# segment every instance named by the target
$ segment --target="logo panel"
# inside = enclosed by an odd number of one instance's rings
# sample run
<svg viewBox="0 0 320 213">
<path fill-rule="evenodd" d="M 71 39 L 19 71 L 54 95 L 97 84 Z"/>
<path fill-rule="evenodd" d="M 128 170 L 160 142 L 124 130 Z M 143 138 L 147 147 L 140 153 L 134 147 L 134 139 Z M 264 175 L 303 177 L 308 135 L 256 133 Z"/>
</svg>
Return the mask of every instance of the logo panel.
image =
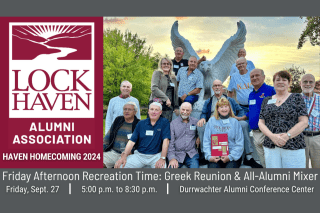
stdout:
<svg viewBox="0 0 320 213">
<path fill-rule="evenodd" d="M 10 54 L 9 59 L 9 118 L 94 118 L 94 23 L 67 23 L 63 22 L 59 23 L 48 22 L 40 23 L 31 22 L 29 23 L 9 23 L 9 29 L 10 37 L 9 50 Z"/>
</svg>

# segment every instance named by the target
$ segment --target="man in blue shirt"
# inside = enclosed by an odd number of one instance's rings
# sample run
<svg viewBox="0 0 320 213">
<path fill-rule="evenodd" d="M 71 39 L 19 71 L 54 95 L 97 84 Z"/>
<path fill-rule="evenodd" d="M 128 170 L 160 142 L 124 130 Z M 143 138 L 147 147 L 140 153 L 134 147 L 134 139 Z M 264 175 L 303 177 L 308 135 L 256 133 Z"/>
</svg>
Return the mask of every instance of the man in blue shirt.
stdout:
<svg viewBox="0 0 320 213">
<path fill-rule="evenodd" d="M 275 91 L 273 87 L 268 85 L 264 83 L 265 78 L 264 71 L 260 69 L 255 69 L 250 72 L 251 85 L 252 84 L 254 88 L 253 90 L 249 95 L 249 112 L 245 115 L 239 118 L 238 120 L 245 120 L 249 119 L 249 123 L 250 127 L 253 131 L 253 141 L 260 159 L 260 161 L 263 167 L 266 167 L 265 162 L 264 152 L 262 144 L 264 140 L 265 136 L 260 130 L 258 126 L 260 110 L 261 110 L 261 104 L 265 97 L 271 96 L 275 94 Z"/>
<path fill-rule="evenodd" d="M 247 68 L 247 62 L 245 58 L 241 57 L 237 59 L 236 63 L 237 69 L 238 67 L 239 72 L 235 73 L 230 77 L 232 77 L 228 86 L 228 94 L 229 98 L 234 96 L 234 90 L 236 93 L 236 98 L 239 104 L 243 110 L 247 113 L 249 109 L 248 103 L 248 99 L 249 95 L 253 88 L 250 81 L 250 72 Z"/>
<path fill-rule="evenodd" d="M 203 76 L 201 72 L 197 68 L 197 59 L 195 56 L 191 56 L 189 59 L 188 63 L 189 67 L 183 67 L 179 69 L 177 77 L 178 87 L 179 106 L 184 102 L 188 102 L 192 104 L 196 102 L 199 98 L 198 95 L 203 87 Z"/>
<path fill-rule="evenodd" d="M 162 107 L 160 103 L 154 102 L 150 104 L 148 113 L 150 118 L 143 120 L 138 123 L 126 147 L 124 152 L 121 154 L 121 158 L 115 164 L 114 168 L 121 168 L 121 166 L 124 168 L 141 168 L 147 166 L 154 168 L 166 168 L 166 159 L 168 148 L 170 138 L 171 140 L 170 131 L 170 124 L 168 120 L 160 116 L 162 112 Z M 136 150 L 133 155 L 129 155 L 134 146 Z"/>
<path fill-rule="evenodd" d="M 235 73 L 239 73 L 239 71 L 236 65 L 236 64 L 237 63 L 233 64 L 229 75 L 230 75 L 230 77 Z M 254 69 L 255 69 L 255 67 L 252 61 L 248 60 L 247 61 L 247 67 L 246 67 L 249 72 Z M 245 58 L 246 56 L 246 50 L 242 48 L 242 49 L 239 50 L 238 54 L 238 58 L 242 57 Z"/>
</svg>

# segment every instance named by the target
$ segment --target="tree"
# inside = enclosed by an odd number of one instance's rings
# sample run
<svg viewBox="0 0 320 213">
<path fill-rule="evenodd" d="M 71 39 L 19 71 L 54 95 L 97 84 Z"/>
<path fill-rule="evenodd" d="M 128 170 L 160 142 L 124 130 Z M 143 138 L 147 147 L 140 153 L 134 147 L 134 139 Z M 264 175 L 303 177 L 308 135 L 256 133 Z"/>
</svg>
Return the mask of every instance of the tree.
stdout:
<svg viewBox="0 0 320 213">
<path fill-rule="evenodd" d="M 272 87 L 273 83 L 271 79 L 271 77 L 267 77 L 265 78 L 265 82 L 267 85 L 271 85 Z"/>
<path fill-rule="evenodd" d="M 316 45 L 320 46 L 320 17 L 318 16 L 309 16 L 307 17 L 306 18 L 307 25 L 306 27 L 299 38 L 298 49 L 301 49 L 305 42 L 306 42 L 306 38 L 309 38 L 311 45 L 315 46 Z"/>
<path fill-rule="evenodd" d="M 299 83 L 302 76 L 306 73 L 305 70 L 299 67 L 295 67 L 293 64 L 292 67 L 288 69 L 289 68 L 285 68 L 285 70 L 286 70 L 291 74 L 292 78 L 292 82 L 290 88 L 291 92 L 294 93 L 301 93 L 302 91 Z"/>
<path fill-rule="evenodd" d="M 140 39 L 138 35 L 127 31 L 123 33 L 116 29 L 112 30 L 109 29 L 104 32 L 103 62 L 104 100 L 104 104 L 108 105 L 110 99 L 120 94 L 120 84 L 123 80 L 127 80 L 132 83 L 133 87 L 131 95 L 138 99 L 141 105 L 146 105 L 148 101 L 151 92 L 150 88 L 151 84 L 151 79 L 153 71 L 157 66 L 158 62 L 157 59 L 159 55 L 155 57 L 151 57 L 152 47 L 145 47 L 146 42 L 144 39 Z"/>
</svg>

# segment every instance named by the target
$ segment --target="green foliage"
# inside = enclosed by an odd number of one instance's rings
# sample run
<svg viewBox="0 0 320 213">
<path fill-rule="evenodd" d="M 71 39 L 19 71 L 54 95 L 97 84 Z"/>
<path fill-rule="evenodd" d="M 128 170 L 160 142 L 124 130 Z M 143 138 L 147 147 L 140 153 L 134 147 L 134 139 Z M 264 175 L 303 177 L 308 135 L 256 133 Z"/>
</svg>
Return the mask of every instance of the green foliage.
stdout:
<svg viewBox="0 0 320 213">
<path fill-rule="evenodd" d="M 301 78 L 306 72 L 305 70 L 299 67 L 295 67 L 293 64 L 292 67 L 288 69 L 289 68 L 285 68 L 285 70 L 286 70 L 291 74 L 292 78 L 292 82 L 290 88 L 291 92 L 294 93 L 301 93 L 302 91 L 299 83 Z"/>
<path fill-rule="evenodd" d="M 320 46 L 320 17 L 318 16 L 309 16 L 307 17 L 306 18 L 307 25 L 306 27 L 299 38 L 298 49 L 302 48 L 303 44 L 306 42 L 306 38 L 309 38 L 311 45 L 315 46 L 316 45 Z"/>
<path fill-rule="evenodd" d="M 123 80 L 127 80 L 131 82 L 133 86 L 131 95 L 139 100 L 140 105 L 147 105 L 151 90 L 150 91 L 152 73 L 157 67 L 158 61 L 161 56 L 158 52 L 154 57 L 151 56 L 152 46 L 145 47 L 146 42 L 145 39 L 140 39 L 137 34 L 133 34 L 129 31 L 122 33 L 118 29 L 111 30 L 109 29 L 104 32 L 103 62 L 104 100 L 104 104 L 109 104 L 110 99 L 120 94 L 120 85 Z"/>
</svg>

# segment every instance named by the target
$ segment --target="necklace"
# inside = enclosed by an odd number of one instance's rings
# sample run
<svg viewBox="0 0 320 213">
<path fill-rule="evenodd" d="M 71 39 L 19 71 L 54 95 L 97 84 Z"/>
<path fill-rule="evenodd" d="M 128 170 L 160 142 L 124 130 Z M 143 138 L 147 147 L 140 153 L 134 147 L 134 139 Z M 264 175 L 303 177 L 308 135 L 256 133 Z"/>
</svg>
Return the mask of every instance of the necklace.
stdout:
<svg viewBox="0 0 320 213">
<path fill-rule="evenodd" d="M 289 94 L 287 95 L 286 95 L 282 98 L 279 100 L 278 99 L 277 97 L 278 103 L 279 103 L 286 99 L 288 96 L 289 95 L 291 95 Z"/>
</svg>

